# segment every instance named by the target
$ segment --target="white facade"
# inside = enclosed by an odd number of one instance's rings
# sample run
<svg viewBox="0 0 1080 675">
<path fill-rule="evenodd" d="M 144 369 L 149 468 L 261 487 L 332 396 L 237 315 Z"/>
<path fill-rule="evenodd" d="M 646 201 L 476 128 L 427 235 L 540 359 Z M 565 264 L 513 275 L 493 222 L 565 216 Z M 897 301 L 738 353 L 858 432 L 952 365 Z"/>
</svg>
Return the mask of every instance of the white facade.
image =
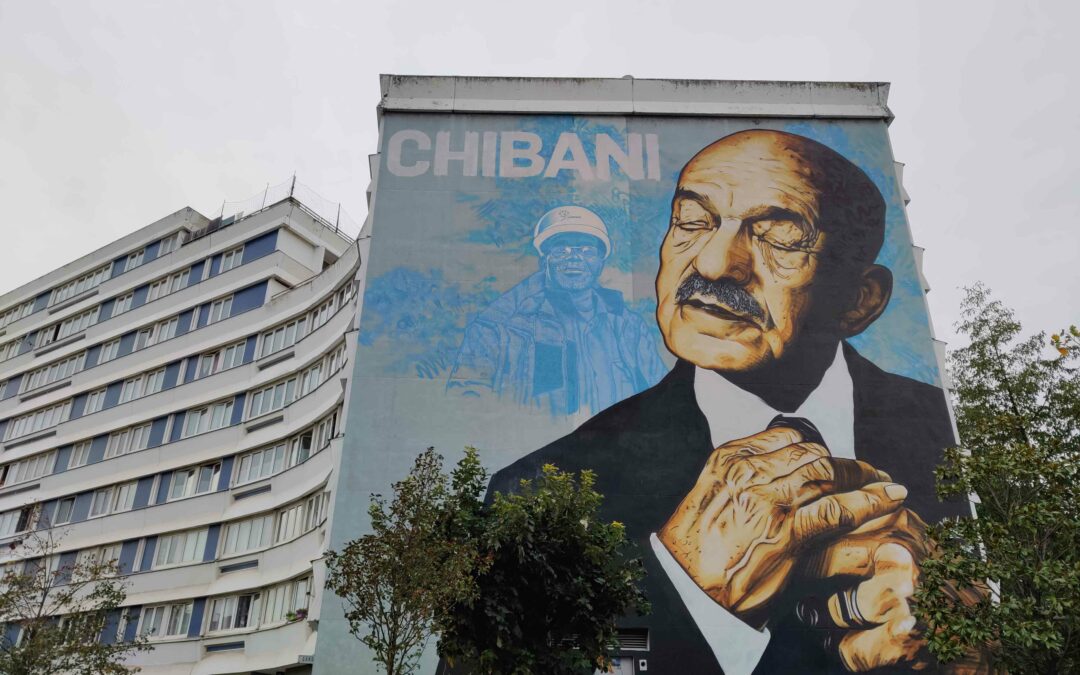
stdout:
<svg viewBox="0 0 1080 675">
<path fill-rule="evenodd" d="M 106 632 L 129 638 L 147 632 L 156 648 L 130 660 L 146 673 L 309 673 L 318 629 L 330 504 L 341 454 L 346 399 L 355 348 L 360 246 L 292 195 L 250 214 L 211 221 L 188 207 L 0 297 L 0 552 L 0 564 L 20 564 L 9 545 L 38 532 L 58 540 L 61 566 L 88 554 L 116 558 L 128 584 L 126 606 Z"/>
</svg>

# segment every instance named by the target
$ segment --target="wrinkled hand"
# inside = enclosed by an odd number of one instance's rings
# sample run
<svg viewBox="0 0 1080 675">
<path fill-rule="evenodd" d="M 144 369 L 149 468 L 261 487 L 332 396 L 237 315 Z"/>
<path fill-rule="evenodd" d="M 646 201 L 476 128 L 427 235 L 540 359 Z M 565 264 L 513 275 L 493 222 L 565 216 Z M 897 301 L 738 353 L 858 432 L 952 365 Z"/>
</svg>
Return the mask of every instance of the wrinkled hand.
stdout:
<svg viewBox="0 0 1080 675">
<path fill-rule="evenodd" d="M 908 491 L 901 486 L 890 482 L 887 475 L 860 461 L 832 458 L 824 446 L 804 441 L 798 431 L 780 426 L 724 445 L 714 450 L 694 486 L 658 534 L 662 543 L 691 577 L 714 600 L 752 626 L 763 626 L 769 604 L 785 586 L 799 555 L 807 544 L 826 536 L 843 534 L 899 508 Z"/>
<path fill-rule="evenodd" d="M 833 635 L 826 640 L 826 648 L 833 652 L 850 672 L 863 672 L 886 666 L 902 666 L 919 671 L 934 664 L 909 605 L 919 578 L 919 563 L 934 552 L 933 542 L 926 537 L 926 523 L 913 511 L 903 508 L 885 517 L 870 522 L 826 547 L 817 555 L 808 557 L 806 567 L 812 576 L 823 578 L 853 576 L 863 578 L 862 582 L 834 594 L 825 601 L 805 600 L 796 604 L 796 614 L 804 624 L 814 627 L 832 627 L 844 629 L 837 641 Z M 976 674 L 989 672 L 988 658 L 982 652 L 973 652 L 945 667 L 942 672 Z M 980 589 L 958 590 L 950 586 L 946 590 L 959 602 L 969 603 L 978 602 Z"/>
<path fill-rule="evenodd" d="M 802 622 L 815 627 L 834 627 L 848 630 L 836 642 L 834 634 L 826 640 L 826 648 L 836 650 L 840 660 L 850 672 L 863 672 L 885 666 L 902 664 L 914 669 L 926 668 L 929 662 L 909 603 L 918 579 L 918 565 L 912 553 L 900 543 L 867 540 L 861 544 L 844 543 L 845 554 L 833 558 L 832 574 L 845 575 L 869 573 L 868 578 L 854 586 L 835 593 L 823 603 L 808 600 L 797 603 L 796 612 Z"/>
</svg>

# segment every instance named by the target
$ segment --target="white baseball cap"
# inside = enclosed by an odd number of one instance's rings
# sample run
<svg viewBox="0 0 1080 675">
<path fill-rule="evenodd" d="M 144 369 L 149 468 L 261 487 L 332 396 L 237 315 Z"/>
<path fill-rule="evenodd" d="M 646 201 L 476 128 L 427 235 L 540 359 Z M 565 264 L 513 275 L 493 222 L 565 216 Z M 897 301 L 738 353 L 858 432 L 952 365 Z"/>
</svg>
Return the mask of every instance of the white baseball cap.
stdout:
<svg viewBox="0 0 1080 675">
<path fill-rule="evenodd" d="M 535 226 L 534 235 L 534 246 L 538 252 L 542 254 L 541 245 L 548 239 L 556 235 L 564 233 L 578 233 L 590 235 L 599 239 L 605 246 L 604 258 L 609 257 L 611 250 L 611 245 L 606 226 L 600 217 L 584 207 L 568 205 L 554 208 L 544 214 Z"/>
</svg>

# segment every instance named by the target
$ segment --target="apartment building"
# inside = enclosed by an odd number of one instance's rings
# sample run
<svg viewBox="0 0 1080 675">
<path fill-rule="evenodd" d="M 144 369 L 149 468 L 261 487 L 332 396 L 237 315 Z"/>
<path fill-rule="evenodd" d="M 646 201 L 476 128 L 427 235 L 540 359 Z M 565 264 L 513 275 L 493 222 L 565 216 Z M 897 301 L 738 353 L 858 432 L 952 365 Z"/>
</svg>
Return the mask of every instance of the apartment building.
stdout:
<svg viewBox="0 0 1080 675">
<path fill-rule="evenodd" d="M 116 561 L 128 585 L 125 607 L 110 618 L 102 640 L 122 640 L 146 634 L 155 648 L 132 659 L 146 673 L 308 673 L 317 636 L 324 572 L 319 559 L 325 548 L 355 345 L 360 247 L 316 199 L 303 199 L 294 180 L 212 220 L 186 207 L 0 297 L 0 563 L 11 566 L 47 564 L 59 568 L 88 557 Z M 14 544 L 33 536 L 53 538 L 58 549 L 49 560 L 20 560 Z"/>
</svg>

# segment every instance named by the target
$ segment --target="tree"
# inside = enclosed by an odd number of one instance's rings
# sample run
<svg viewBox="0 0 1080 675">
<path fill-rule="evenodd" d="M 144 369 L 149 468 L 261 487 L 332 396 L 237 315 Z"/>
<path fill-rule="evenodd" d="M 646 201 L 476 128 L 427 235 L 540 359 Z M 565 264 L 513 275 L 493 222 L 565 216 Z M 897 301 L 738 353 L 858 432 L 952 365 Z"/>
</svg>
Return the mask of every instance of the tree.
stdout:
<svg viewBox="0 0 1080 675">
<path fill-rule="evenodd" d="M 373 651 L 375 660 L 390 675 L 404 675 L 413 672 L 438 619 L 451 603 L 469 598 L 475 593 L 474 570 L 482 564 L 472 538 L 450 535 L 474 530 L 469 520 L 478 516 L 486 475 L 479 463 L 475 449 L 469 448 L 450 481 L 443 471 L 442 458 L 431 447 L 417 458 L 409 476 L 394 485 L 394 500 L 388 505 L 383 497 L 373 494 L 369 511 L 372 532 L 348 543 L 341 552 L 329 552 L 326 559 L 328 570 L 327 586 L 344 599 L 350 632 Z"/>
<path fill-rule="evenodd" d="M 585 470 L 577 477 L 548 464 L 535 482 L 522 481 L 519 492 L 507 495 L 497 494 L 479 518 L 471 519 L 472 537 L 489 564 L 476 572 L 476 592 L 453 605 L 440 625 L 439 653 L 450 662 L 461 662 L 472 673 L 588 673 L 611 666 L 611 652 L 618 641 L 615 620 L 631 611 L 646 612 L 650 609 L 638 584 L 644 573 L 640 560 L 628 556 L 624 527 L 618 522 L 605 523 L 596 516 L 603 497 L 594 490 L 594 474 Z"/>
<path fill-rule="evenodd" d="M 131 655 L 139 651 L 152 649 L 144 636 L 127 643 L 107 633 L 118 629 L 119 608 L 126 598 L 126 584 L 116 577 L 118 570 L 116 561 L 101 561 L 91 558 L 51 564 L 60 559 L 59 542 L 50 535 L 36 533 L 21 542 L 12 545 L 17 558 L 24 560 L 19 569 L 5 571 L 0 589 L 0 619 L 4 624 L 4 635 L 0 639 L 0 675 L 33 675 L 74 674 L 93 675 L 138 672 L 122 663 Z"/>
<path fill-rule="evenodd" d="M 949 449 L 937 474 L 939 495 L 961 499 L 970 495 L 976 504 L 977 518 L 943 522 L 930 530 L 938 545 L 936 554 L 922 563 L 922 581 L 915 597 L 917 613 L 928 626 L 929 649 L 941 660 L 950 661 L 973 649 L 984 649 L 1010 674 L 1080 672 L 1080 379 L 1076 365 L 1080 335 L 1076 327 L 1052 336 L 1048 344 L 1044 333 L 1020 339 L 1021 327 L 1011 312 L 980 285 L 968 290 L 959 329 L 971 340 L 969 345 L 950 354 L 956 416 L 962 447 Z"/>
</svg>

